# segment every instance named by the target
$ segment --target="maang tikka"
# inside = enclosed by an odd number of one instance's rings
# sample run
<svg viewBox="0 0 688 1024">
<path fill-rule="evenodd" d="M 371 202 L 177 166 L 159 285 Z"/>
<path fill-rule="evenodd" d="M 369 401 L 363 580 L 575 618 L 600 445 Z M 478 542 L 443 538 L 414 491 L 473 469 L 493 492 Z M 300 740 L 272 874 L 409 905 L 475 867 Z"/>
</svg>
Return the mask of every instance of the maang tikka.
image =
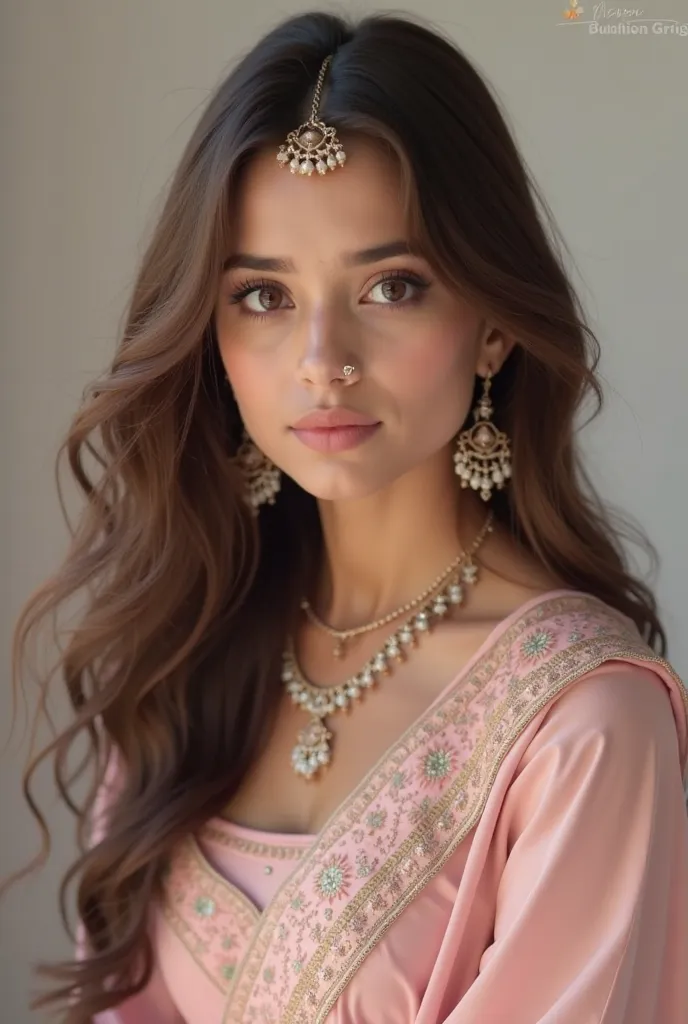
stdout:
<svg viewBox="0 0 688 1024">
<path fill-rule="evenodd" d="M 307 122 L 288 134 L 285 143 L 279 146 L 277 159 L 281 167 L 289 166 L 291 172 L 310 176 L 315 171 L 322 175 L 344 165 L 346 157 L 343 147 L 337 138 L 335 128 L 327 125 L 318 118 L 318 109 L 325 72 L 334 55 L 329 55 L 322 63 L 315 89 L 310 118 Z"/>
<path fill-rule="evenodd" d="M 498 430 L 492 422 L 494 408 L 489 396 L 491 387 L 492 374 L 489 370 L 483 382 L 483 393 L 477 405 L 473 411 L 474 425 L 458 435 L 454 458 L 455 472 L 461 479 L 461 488 L 470 487 L 479 492 L 484 501 L 490 500 L 494 486 L 500 491 L 511 476 L 511 462 L 510 443 L 506 434 Z"/>
<path fill-rule="evenodd" d="M 317 117 L 324 77 L 333 55 L 329 55 L 322 63 L 314 93 L 310 118 L 307 122 L 288 134 L 285 143 L 280 145 L 277 157 L 280 166 L 289 166 L 291 172 L 310 176 L 316 169 L 320 175 L 345 164 L 346 154 L 336 135 L 335 127 L 328 126 Z M 281 472 L 257 446 L 245 430 L 236 456 L 244 481 L 246 500 L 254 515 L 258 514 L 260 506 L 266 503 L 273 504 L 281 485 Z M 355 368 L 349 364 L 342 370 L 345 376 L 351 375 Z"/>
</svg>

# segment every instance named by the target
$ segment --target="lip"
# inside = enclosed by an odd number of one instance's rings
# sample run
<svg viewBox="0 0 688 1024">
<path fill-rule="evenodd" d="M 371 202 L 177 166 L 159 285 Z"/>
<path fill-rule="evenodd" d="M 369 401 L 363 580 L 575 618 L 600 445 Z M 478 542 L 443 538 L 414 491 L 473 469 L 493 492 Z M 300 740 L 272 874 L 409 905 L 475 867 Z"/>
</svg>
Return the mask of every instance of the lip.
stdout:
<svg viewBox="0 0 688 1024">
<path fill-rule="evenodd" d="M 381 425 L 380 421 L 363 424 L 351 424 L 340 426 L 309 428 L 291 428 L 294 435 L 306 446 L 316 451 L 330 454 L 349 450 L 359 446 L 375 434 Z"/>
<path fill-rule="evenodd" d="M 379 421 L 362 413 L 339 406 L 335 407 L 317 409 L 309 413 L 293 424 L 292 429 L 298 431 L 326 430 L 334 428 L 361 427 L 370 427 L 379 425 Z"/>
</svg>

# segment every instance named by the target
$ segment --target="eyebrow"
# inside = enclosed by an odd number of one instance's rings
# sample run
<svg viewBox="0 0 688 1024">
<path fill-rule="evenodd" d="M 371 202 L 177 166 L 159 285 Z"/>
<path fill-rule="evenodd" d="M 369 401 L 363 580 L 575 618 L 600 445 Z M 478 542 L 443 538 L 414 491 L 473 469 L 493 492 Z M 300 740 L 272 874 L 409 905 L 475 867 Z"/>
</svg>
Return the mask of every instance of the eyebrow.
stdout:
<svg viewBox="0 0 688 1024">
<path fill-rule="evenodd" d="M 391 242 L 353 252 L 345 253 L 342 259 L 343 266 L 354 267 L 376 262 L 388 258 L 399 255 L 419 255 L 404 239 Z M 259 271 L 288 273 L 296 270 L 293 260 L 281 257 L 266 257 L 248 253 L 236 253 L 227 258 L 223 265 L 223 273 L 231 269 L 239 267 Z"/>
</svg>

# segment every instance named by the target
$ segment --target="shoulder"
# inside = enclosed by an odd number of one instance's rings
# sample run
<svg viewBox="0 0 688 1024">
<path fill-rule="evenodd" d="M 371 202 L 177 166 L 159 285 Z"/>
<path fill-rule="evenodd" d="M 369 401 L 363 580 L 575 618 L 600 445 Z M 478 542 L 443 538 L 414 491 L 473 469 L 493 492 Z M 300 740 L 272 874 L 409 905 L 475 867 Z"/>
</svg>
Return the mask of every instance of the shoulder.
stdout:
<svg viewBox="0 0 688 1024">
<path fill-rule="evenodd" d="M 573 735 L 589 732 L 614 738 L 619 742 L 625 739 L 633 740 L 643 736 L 653 735 L 676 739 L 676 731 L 669 690 L 664 679 L 652 667 L 629 663 L 619 660 L 611 660 L 588 672 L 567 687 L 553 703 L 543 722 L 562 727 Z"/>
<path fill-rule="evenodd" d="M 604 779 L 609 782 L 610 792 L 640 785 L 647 773 L 681 777 L 680 724 L 666 680 L 651 667 L 618 661 L 610 661 L 590 670 L 563 689 L 548 708 L 520 763 L 520 771 L 532 764 L 558 766 L 557 773 L 582 773 L 599 783 Z"/>
</svg>

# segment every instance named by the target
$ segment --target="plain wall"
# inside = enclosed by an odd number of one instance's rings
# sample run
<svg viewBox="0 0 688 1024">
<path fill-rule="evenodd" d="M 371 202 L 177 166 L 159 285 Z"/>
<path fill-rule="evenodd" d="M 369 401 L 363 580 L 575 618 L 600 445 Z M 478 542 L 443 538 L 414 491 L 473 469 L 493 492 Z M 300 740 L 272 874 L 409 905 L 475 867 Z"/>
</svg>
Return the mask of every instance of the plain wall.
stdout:
<svg viewBox="0 0 688 1024">
<path fill-rule="evenodd" d="M 0 9 L 1 140 L 0 189 L 1 317 L 2 645 L 4 671 L 0 702 L 3 744 L 11 712 L 9 644 L 12 625 L 21 603 L 62 556 L 67 541 L 53 480 L 53 456 L 89 378 L 104 368 L 111 356 L 139 253 L 166 183 L 203 103 L 235 58 L 278 19 L 308 7 L 266 0 L 254 6 L 231 0 L 5 0 Z M 563 24 L 564 1 L 429 0 L 412 7 L 453 37 L 492 82 L 508 112 L 514 132 L 576 260 L 575 277 L 603 347 L 602 371 L 607 391 L 606 411 L 581 435 L 593 475 L 607 499 L 631 513 L 648 531 L 663 559 L 657 587 L 670 639 L 669 656 L 680 673 L 688 668 L 686 556 L 686 390 L 688 386 L 686 212 L 688 37 L 679 35 L 592 35 L 585 24 Z M 43 873 L 13 890 L 0 911 L 0 1023 L 21 1024 L 37 1018 L 26 1009 L 30 962 L 69 951 L 57 917 L 57 881 L 73 851 L 72 822 L 54 807 L 55 855 Z M 19 794 L 26 747 L 21 715 L 14 739 L 0 749 L 1 876 L 25 861 L 38 845 L 38 835 Z M 679 0 L 655 0 L 641 18 L 688 21 L 688 12 Z M 367 13 L 386 6 L 341 5 L 340 10 Z"/>
</svg>

